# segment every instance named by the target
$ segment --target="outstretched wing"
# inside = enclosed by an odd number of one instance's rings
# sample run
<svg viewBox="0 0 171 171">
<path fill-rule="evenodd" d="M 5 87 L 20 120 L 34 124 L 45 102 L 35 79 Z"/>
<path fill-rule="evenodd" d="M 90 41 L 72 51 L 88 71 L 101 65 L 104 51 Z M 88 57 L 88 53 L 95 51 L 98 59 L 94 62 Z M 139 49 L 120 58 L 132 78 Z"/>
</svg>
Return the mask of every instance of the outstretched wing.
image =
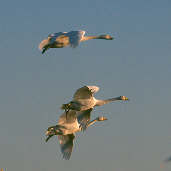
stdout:
<svg viewBox="0 0 171 171">
<path fill-rule="evenodd" d="M 74 48 L 78 46 L 85 33 L 85 31 L 80 31 L 82 30 L 78 31 L 71 31 L 65 34 L 69 37 L 70 46 Z"/>
<path fill-rule="evenodd" d="M 94 93 L 96 93 L 99 89 L 99 87 L 95 86 L 85 86 L 81 88 L 76 91 L 73 98 L 75 99 L 73 100 L 83 99 L 87 99 L 92 98 Z"/>
<path fill-rule="evenodd" d="M 77 113 L 77 118 L 78 122 L 80 125 L 83 131 L 85 131 L 87 127 L 87 124 L 90 122 L 91 112 L 93 109 L 92 108 L 84 111 L 78 112 Z"/>
<path fill-rule="evenodd" d="M 74 134 L 70 134 L 66 135 L 58 135 L 59 143 L 60 143 L 61 151 L 63 155 L 63 158 L 67 160 L 69 160 L 72 152 L 73 146 L 73 142 L 75 137 Z"/>
<path fill-rule="evenodd" d="M 91 92 L 93 94 L 94 94 L 99 91 L 100 88 L 97 86 L 87 86 Z"/>
<path fill-rule="evenodd" d="M 76 117 L 76 111 L 74 110 L 69 110 L 67 114 L 67 118 L 66 116 L 66 112 L 63 113 L 59 118 L 58 123 L 59 125 L 67 123 L 74 123 L 75 122 L 77 118 L 76 119 L 77 115 Z"/>
</svg>

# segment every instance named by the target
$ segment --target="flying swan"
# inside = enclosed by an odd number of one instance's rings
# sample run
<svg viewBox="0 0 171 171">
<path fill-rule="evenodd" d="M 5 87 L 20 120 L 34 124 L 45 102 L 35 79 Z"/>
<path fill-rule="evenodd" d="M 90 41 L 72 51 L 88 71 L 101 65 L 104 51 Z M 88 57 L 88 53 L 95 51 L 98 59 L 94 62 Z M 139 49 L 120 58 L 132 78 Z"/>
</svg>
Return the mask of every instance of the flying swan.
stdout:
<svg viewBox="0 0 171 171">
<path fill-rule="evenodd" d="M 85 119 L 87 114 L 88 114 L 88 116 L 92 109 L 89 109 L 89 110 L 82 112 L 77 115 L 77 112 L 73 110 L 70 110 L 68 113 L 67 120 L 66 117 L 66 113 L 63 113 L 60 117 L 57 125 L 49 127 L 46 132 L 46 137 L 47 135 L 46 142 L 52 137 L 52 136 L 57 135 L 59 142 L 62 154 L 64 159 L 69 160 L 72 152 L 75 135 L 76 132 L 78 132 L 82 131 L 82 124 L 81 124 L 83 120 L 81 119 L 83 118 Z M 87 127 L 88 127 L 98 121 L 103 121 L 107 120 L 107 118 L 103 116 L 99 117 L 97 117 L 97 118 L 93 120 L 88 122 Z"/>
<path fill-rule="evenodd" d="M 109 103 L 113 101 L 117 101 L 120 100 L 125 101 L 130 100 L 125 96 L 121 96 L 104 100 L 95 99 L 94 94 L 99 91 L 99 87 L 95 86 L 85 86 L 80 88 L 74 93 L 73 100 L 66 104 L 63 104 L 61 107 L 61 109 L 65 110 L 66 114 L 67 114 L 68 111 L 72 109 L 72 110 L 81 111 L 87 110 L 95 107 L 96 106 L 101 106 L 105 104 Z"/>
<path fill-rule="evenodd" d="M 39 43 L 39 48 L 42 52 L 42 54 L 47 50 L 50 48 L 62 48 L 70 45 L 70 46 L 74 48 L 79 45 L 80 42 L 86 41 L 92 39 L 100 39 L 111 40 L 114 38 L 109 35 L 91 36 L 84 36 L 86 32 L 81 30 L 79 31 L 61 32 L 50 34 L 47 39 L 41 41 L 40 45 Z"/>
</svg>

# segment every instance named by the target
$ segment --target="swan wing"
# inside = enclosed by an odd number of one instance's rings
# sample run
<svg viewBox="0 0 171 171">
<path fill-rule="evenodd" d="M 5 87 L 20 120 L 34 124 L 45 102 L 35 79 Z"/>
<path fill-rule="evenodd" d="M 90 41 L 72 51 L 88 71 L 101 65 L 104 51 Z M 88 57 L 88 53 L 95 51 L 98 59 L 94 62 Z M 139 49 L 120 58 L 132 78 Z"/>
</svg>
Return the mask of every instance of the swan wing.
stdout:
<svg viewBox="0 0 171 171">
<path fill-rule="evenodd" d="M 67 135 L 58 135 L 58 138 L 62 154 L 63 154 L 63 158 L 67 160 L 68 160 L 70 159 L 73 147 L 73 143 L 75 136 L 74 134 L 69 134 Z"/>
<path fill-rule="evenodd" d="M 75 101 L 76 100 L 83 99 L 88 99 L 92 98 L 92 93 L 87 86 L 85 86 L 80 88 L 79 88 L 75 93 L 73 97 Z"/>
<path fill-rule="evenodd" d="M 73 98 L 75 99 L 73 100 L 84 99 L 89 99 L 93 97 L 94 93 L 96 93 L 99 89 L 99 87 L 95 86 L 86 86 L 79 88 L 75 93 Z"/>
<path fill-rule="evenodd" d="M 48 35 L 48 38 L 57 38 L 59 36 L 64 35 L 68 32 L 60 32 L 56 33 L 53 33 Z"/>
<path fill-rule="evenodd" d="M 39 49 L 42 51 L 44 47 L 48 45 L 49 44 L 49 40 L 48 39 L 44 39 L 44 41 L 43 39 L 39 45 Z"/>
<path fill-rule="evenodd" d="M 92 108 L 84 111 L 78 112 L 77 113 L 77 118 L 78 122 L 80 125 L 83 131 L 85 131 L 87 127 L 87 125 L 90 121 L 91 113 L 93 109 Z"/>
<path fill-rule="evenodd" d="M 97 86 L 87 86 L 93 95 L 98 92 L 100 88 Z"/>
<path fill-rule="evenodd" d="M 58 124 L 61 125 L 65 124 L 66 123 L 71 123 L 69 124 L 74 123 L 75 123 L 76 119 L 77 119 L 76 112 L 75 110 L 72 110 L 68 111 L 67 116 L 66 117 L 66 112 L 65 112 L 59 117 Z"/>
<path fill-rule="evenodd" d="M 66 33 L 68 32 L 60 32 L 56 33 L 50 34 L 48 36 L 49 41 L 50 39 L 50 44 L 52 44 L 57 40 L 61 38 L 66 37 Z"/>
<path fill-rule="evenodd" d="M 74 48 L 78 46 L 82 38 L 84 37 L 85 31 L 80 31 L 82 30 L 78 31 L 71 31 L 65 34 L 69 37 L 70 46 Z"/>
</svg>

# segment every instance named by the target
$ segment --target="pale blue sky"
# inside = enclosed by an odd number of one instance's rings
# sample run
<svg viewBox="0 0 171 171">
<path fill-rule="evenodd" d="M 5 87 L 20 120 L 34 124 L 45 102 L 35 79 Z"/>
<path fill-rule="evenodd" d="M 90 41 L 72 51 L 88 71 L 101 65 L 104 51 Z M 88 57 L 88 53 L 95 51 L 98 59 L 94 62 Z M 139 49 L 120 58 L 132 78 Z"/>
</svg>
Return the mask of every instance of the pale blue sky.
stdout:
<svg viewBox="0 0 171 171">
<path fill-rule="evenodd" d="M 0 71 L 0 160 L 0 167 L 7 168 L 8 171 L 32 170 L 41 171 L 53 171 L 57 170 L 64 171 L 68 170 L 73 171 L 109 171 L 161 171 L 160 164 L 163 159 L 171 154 L 171 115 L 170 111 L 171 103 L 171 24 L 171 0 L 165 0 L 90 0 L 84 1 L 78 0 L 68 1 L 48 0 L 31 0 L 27 1 L 19 0 L 12 1 L 4 0 L 0 6 L 0 31 L 1 43 L 0 50 L 1 54 Z M 92 119 L 99 115 L 104 115 L 110 119 L 106 122 L 97 124 L 78 136 L 70 162 L 61 159 L 59 144 L 55 138 L 51 139 L 48 144 L 44 142 L 44 133 L 47 127 L 54 124 L 61 113 L 60 106 L 70 100 L 76 89 L 86 85 L 96 85 L 101 87 L 100 91 L 96 94 L 96 98 L 105 98 L 126 95 L 132 100 L 128 103 L 118 102 L 96 108 L 92 115 Z M 82 43 L 77 49 L 66 48 L 60 49 L 52 49 L 43 55 L 38 49 L 38 45 L 42 39 L 46 38 L 49 33 L 73 30 L 86 30 L 88 35 L 92 35 L 108 33 L 115 37 L 114 41 L 94 40 Z M 171 167 L 169 163 L 162 171 L 169 171 Z"/>
</svg>

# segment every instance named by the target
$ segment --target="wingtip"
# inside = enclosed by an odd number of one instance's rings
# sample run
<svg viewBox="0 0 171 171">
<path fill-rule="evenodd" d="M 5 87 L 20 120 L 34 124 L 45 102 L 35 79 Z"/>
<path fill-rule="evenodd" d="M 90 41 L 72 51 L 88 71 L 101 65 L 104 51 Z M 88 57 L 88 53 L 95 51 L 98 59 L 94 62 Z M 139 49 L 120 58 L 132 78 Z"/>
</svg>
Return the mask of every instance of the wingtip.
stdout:
<svg viewBox="0 0 171 171">
<path fill-rule="evenodd" d="M 46 39 L 45 39 L 41 41 L 38 47 L 40 51 L 41 50 L 42 51 L 44 47 L 48 45 L 49 41 Z"/>
</svg>

